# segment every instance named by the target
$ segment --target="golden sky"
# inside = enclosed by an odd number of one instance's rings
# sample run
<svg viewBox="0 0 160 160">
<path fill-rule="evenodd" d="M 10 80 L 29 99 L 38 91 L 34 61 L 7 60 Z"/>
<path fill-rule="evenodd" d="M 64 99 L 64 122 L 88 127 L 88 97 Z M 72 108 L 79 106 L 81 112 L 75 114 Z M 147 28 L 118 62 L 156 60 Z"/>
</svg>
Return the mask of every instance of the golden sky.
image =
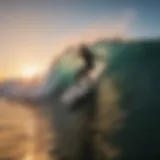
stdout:
<svg viewBox="0 0 160 160">
<path fill-rule="evenodd" d="M 114 5 L 120 1 L 113 0 L 113 4 L 109 1 L 105 1 L 93 3 L 89 0 L 80 2 L 76 0 L 74 4 L 72 0 L 67 0 L 60 3 L 60 1 L 44 0 L 46 1 L 38 0 L 17 0 L 9 1 L 1 0 L 0 5 L 0 77 L 10 77 L 21 76 L 44 73 L 56 54 L 60 53 L 66 47 L 69 45 L 74 45 L 83 42 L 91 42 L 98 39 L 107 37 L 108 38 L 119 36 L 127 38 L 135 34 L 134 26 L 137 30 L 137 33 L 142 33 L 138 24 L 137 14 L 140 18 L 140 11 L 129 4 L 121 5 Z M 146 28 L 146 33 L 150 33 Z M 138 3 L 137 0 L 134 2 Z"/>
</svg>

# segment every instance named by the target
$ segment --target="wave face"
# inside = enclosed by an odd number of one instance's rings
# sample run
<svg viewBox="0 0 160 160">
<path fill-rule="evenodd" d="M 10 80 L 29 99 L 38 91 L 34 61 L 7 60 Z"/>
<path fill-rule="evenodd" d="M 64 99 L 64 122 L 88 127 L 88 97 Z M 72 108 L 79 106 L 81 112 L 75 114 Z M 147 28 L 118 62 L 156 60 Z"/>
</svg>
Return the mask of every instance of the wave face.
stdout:
<svg viewBox="0 0 160 160">
<path fill-rule="evenodd" d="M 143 159 L 147 160 L 156 159 L 160 156 L 160 148 L 159 150 L 160 141 L 159 137 L 160 131 L 160 97 L 159 99 L 160 91 L 160 74 L 159 70 L 160 66 L 160 41 L 140 41 L 138 42 L 131 42 L 114 44 L 110 49 L 109 55 L 107 61 L 108 62 L 106 71 L 104 77 L 100 83 L 99 98 L 99 123 L 98 121 L 99 126 L 100 134 L 98 135 L 100 143 L 100 150 L 101 154 L 104 154 L 104 157 L 108 157 L 109 159 L 124 160 L 130 159 L 131 160 L 138 160 Z"/>
</svg>

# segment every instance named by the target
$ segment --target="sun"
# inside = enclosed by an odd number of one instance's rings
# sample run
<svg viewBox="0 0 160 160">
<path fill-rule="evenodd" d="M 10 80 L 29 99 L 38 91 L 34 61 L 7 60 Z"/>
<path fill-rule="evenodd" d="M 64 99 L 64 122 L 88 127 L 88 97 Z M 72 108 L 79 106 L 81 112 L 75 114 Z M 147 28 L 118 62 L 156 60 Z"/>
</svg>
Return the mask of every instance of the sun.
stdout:
<svg viewBox="0 0 160 160">
<path fill-rule="evenodd" d="M 22 77 L 29 79 L 33 78 L 37 75 L 38 71 L 37 68 L 32 66 L 33 67 L 27 67 L 22 70 Z"/>
</svg>

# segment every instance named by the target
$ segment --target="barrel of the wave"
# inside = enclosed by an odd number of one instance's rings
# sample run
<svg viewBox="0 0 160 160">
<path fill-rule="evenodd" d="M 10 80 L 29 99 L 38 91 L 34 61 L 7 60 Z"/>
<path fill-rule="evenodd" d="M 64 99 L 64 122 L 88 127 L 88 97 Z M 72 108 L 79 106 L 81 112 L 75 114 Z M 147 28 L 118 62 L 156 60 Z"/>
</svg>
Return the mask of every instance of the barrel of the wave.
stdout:
<svg viewBox="0 0 160 160">
<path fill-rule="evenodd" d="M 105 65 L 103 62 L 93 58 L 94 62 L 93 61 L 94 66 L 88 69 L 86 64 L 83 68 L 77 69 L 76 74 L 74 74 L 74 80 L 69 82 L 69 87 L 65 87 L 65 88 L 60 96 L 60 102 L 58 107 L 54 107 L 54 115 L 56 126 L 56 130 L 58 133 L 59 138 L 58 141 L 58 148 L 59 152 L 58 159 L 62 160 L 64 159 L 75 160 L 73 159 L 79 160 L 83 159 L 84 160 L 90 159 L 91 160 L 95 159 L 94 152 L 94 142 L 93 138 L 94 134 L 94 124 L 96 113 L 97 106 L 96 105 L 96 87 L 99 80 L 104 71 Z"/>
</svg>

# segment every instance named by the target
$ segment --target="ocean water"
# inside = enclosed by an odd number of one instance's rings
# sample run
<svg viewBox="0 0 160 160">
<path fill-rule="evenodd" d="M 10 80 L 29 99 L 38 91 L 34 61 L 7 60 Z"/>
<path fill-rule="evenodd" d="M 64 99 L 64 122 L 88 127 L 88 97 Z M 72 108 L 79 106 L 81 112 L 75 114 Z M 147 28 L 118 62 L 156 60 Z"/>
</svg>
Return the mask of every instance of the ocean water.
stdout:
<svg viewBox="0 0 160 160">
<path fill-rule="evenodd" d="M 34 106 L 30 106 L 27 104 L 22 104 L 19 102 L 9 100 L 5 99 L 0 99 L 0 159 L 13 159 L 20 160 L 18 159 L 24 160 L 22 159 L 32 160 L 41 159 L 40 157 L 49 156 L 46 154 L 49 150 L 51 141 L 52 141 L 53 133 L 51 135 L 51 132 L 47 118 Z"/>
<path fill-rule="evenodd" d="M 40 100 L 38 104 L 21 101 L 1 98 L 0 103 L 0 160 L 8 159 L 15 160 L 35 160 L 60 159 L 68 158 L 69 160 L 90 159 L 95 159 L 95 157 L 99 160 L 103 159 L 116 160 L 139 160 L 143 159 L 148 160 L 156 159 L 160 157 L 160 138 L 159 140 L 160 130 L 160 74 L 159 70 L 160 66 L 160 41 L 137 41 L 135 42 L 115 42 L 110 44 L 102 42 L 98 43 L 94 46 L 96 50 L 102 52 L 108 55 L 104 58 L 106 67 L 98 82 L 89 93 L 86 94 L 76 103 L 68 105 L 60 100 L 61 95 L 69 88 L 73 86 L 75 74 L 79 67 L 80 62 L 75 68 L 71 64 L 65 71 L 65 66 L 75 60 L 68 58 L 65 64 L 59 63 L 60 67 L 56 65 L 59 69 L 52 68 L 46 80 L 46 92 L 50 92 L 46 99 Z"/>
</svg>

